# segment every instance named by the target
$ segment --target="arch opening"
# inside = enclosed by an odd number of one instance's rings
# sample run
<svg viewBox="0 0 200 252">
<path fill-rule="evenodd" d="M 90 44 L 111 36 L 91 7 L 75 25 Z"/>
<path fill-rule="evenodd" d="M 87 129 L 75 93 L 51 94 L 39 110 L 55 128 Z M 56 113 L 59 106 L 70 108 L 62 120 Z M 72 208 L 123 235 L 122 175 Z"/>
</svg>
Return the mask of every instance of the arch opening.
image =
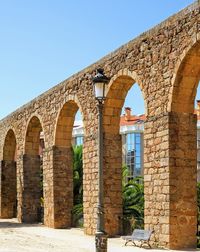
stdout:
<svg viewBox="0 0 200 252">
<path fill-rule="evenodd" d="M 82 158 L 83 132 L 84 128 L 83 123 L 81 119 L 81 115 L 78 104 L 72 100 L 68 100 L 63 106 L 58 116 L 56 128 L 55 140 L 54 157 L 54 181 L 56 181 L 54 185 L 57 189 L 55 193 L 54 203 L 56 207 L 56 211 L 54 217 L 54 227 L 64 228 L 69 227 L 83 225 L 83 175 Z M 57 219 L 56 216 L 58 212 L 62 212 L 62 216 Z M 78 120 L 75 120 L 75 118 L 78 113 Z M 57 181 L 60 181 L 58 184 Z"/>
<path fill-rule="evenodd" d="M 172 94 L 169 101 L 169 105 L 170 111 L 190 113 L 194 113 L 194 105 L 197 89 L 199 83 L 200 77 L 200 42 L 197 42 L 186 54 L 182 60 L 178 68 L 173 85 L 173 89 Z"/>
<path fill-rule="evenodd" d="M 16 138 L 14 132 L 10 129 L 7 134 L 5 140 L 3 150 L 3 160 L 1 164 L 1 204 L 0 209 L 1 213 L 0 214 L 1 218 L 13 218 L 17 216 L 17 177 L 16 172 L 17 174 L 16 167 Z"/>
<path fill-rule="evenodd" d="M 135 184 L 128 189 L 135 187 L 137 183 L 141 183 L 141 194 L 139 198 L 141 208 L 140 215 L 141 219 L 136 222 L 142 228 L 143 226 L 144 207 L 143 184 L 143 179 L 137 176 L 143 176 L 143 139 L 145 115 L 136 115 L 132 114 L 132 108 L 134 112 L 137 108 L 129 107 L 133 105 L 133 99 L 137 99 L 138 94 L 132 94 L 132 86 L 134 88 L 137 83 L 130 75 L 120 75 L 109 85 L 109 87 L 104 106 L 103 124 L 104 136 L 104 160 L 104 181 L 105 199 L 104 203 L 105 211 L 105 228 L 107 233 L 111 235 L 124 234 L 130 232 L 130 222 L 124 221 L 128 219 L 131 220 L 134 214 L 130 211 L 131 207 L 131 202 L 126 197 L 126 190 L 132 182 Z M 144 106 L 145 101 L 142 95 L 138 95 L 143 98 L 139 101 L 140 107 Z M 122 114 L 124 108 L 126 114 Z M 132 96 L 128 96 L 131 92 Z M 139 91 L 140 87 L 136 90 Z"/>
<path fill-rule="evenodd" d="M 84 133 L 84 129 L 82 117 L 80 110 L 78 110 L 76 114 L 73 126 L 72 134 L 72 138 L 73 160 L 73 200 L 72 221 L 72 226 L 77 227 L 83 227 L 84 222 L 83 209 L 83 153 Z"/>
</svg>

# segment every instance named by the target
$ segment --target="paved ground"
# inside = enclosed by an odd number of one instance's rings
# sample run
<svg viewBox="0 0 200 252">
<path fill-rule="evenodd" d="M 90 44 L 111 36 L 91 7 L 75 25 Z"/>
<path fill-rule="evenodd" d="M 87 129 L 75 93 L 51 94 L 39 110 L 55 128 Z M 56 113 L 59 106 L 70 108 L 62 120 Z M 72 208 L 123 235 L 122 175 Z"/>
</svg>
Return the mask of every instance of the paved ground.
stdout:
<svg viewBox="0 0 200 252">
<path fill-rule="evenodd" d="M 90 236 L 84 235 L 82 229 L 57 230 L 48 228 L 41 225 L 37 225 L 19 224 L 16 219 L 9 220 L 3 219 L 5 220 L 0 219 L 0 252 L 95 252 L 94 241 L 94 237 Z M 108 252 L 128 252 L 132 251 L 137 252 L 146 252 L 147 250 L 131 246 L 124 247 L 123 239 L 119 238 L 108 239 Z M 149 251 L 163 252 L 163 250 L 156 250 L 152 249 Z"/>
</svg>

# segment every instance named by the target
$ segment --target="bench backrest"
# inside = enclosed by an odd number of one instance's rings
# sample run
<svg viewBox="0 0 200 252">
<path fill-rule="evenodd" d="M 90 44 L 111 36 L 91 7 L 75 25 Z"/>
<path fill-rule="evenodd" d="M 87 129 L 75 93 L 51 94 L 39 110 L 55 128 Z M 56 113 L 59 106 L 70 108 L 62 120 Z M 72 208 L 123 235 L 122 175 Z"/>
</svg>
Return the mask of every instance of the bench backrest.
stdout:
<svg viewBox="0 0 200 252">
<path fill-rule="evenodd" d="M 149 240 L 152 233 L 152 230 L 147 230 L 135 229 L 132 234 L 132 238 L 140 240 Z"/>
</svg>

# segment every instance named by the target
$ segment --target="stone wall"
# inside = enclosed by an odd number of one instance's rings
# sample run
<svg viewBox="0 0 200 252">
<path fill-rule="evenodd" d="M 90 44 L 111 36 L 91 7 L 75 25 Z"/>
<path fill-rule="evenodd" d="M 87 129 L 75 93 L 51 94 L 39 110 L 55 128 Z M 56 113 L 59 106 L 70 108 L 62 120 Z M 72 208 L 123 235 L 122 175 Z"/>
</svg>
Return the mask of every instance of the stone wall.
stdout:
<svg viewBox="0 0 200 252">
<path fill-rule="evenodd" d="M 18 208 L 21 208 L 21 215 L 17 217 L 23 222 L 30 223 L 38 222 L 38 218 L 40 209 L 40 162 L 40 156 L 38 155 L 29 155 L 25 154 L 23 157 L 23 183 L 22 200 L 22 204 L 18 203 Z"/>
<path fill-rule="evenodd" d="M 169 178 L 170 186 L 170 233 L 174 234 L 170 238 L 171 247 L 195 247 L 196 239 L 197 213 L 197 200 L 196 191 L 197 171 L 196 167 L 197 161 L 197 147 L 194 139 L 196 139 L 196 128 L 197 122 L 196 115 L 191 114 L 171 112 L 169 117 L 170 133 L 169 131 L 170 143 L 169 148 L 170 158 L 170 162 L 169 166 L 170 170 L 170 180 Z"/>
<path fill-rule="evenodd" d="M 1 218 L 11 218 L 16 217 L 16 169 L 16 163 L 13 161 L 3 161 L 1 162 L 0 171 L 0 175 L 1 179 L 0 186 L 0 193 L 1 197 L 0 204 L 0 214 Z"/>
<path fill-rule="evenodd" d="M 48 166 L 44 168 L 44 220 L 45 225 L 55 228 L 67 228 L 71 227 L 71 215 L 73 204 L 73 184 L 72 163 L 71 154 L 72 150 L 69 148 L 63 148 L 54 146 L 53 148 L 48 151 L 46 149 L 44 156 L 44 163 L 48 164 Z"/>
<path fill-rule="evenodd" d="M 16 139 L 13 131 L 9 130 L 6 136 L 5 141 L 3 148 L 3 160 L 1 161 L 0 170 L 0 179 L 1 177 L 0 184 L 0 217 L 3 218 L 11 218 L 16 217 L 17 209 L 17 184 L 16 177 L 17 179 L 16 170 L 16 164 L 15 160 L 16 156 Z"/>
<path fill-rule="evenodd" d="M 12 129 L 16 137 L 17 149 L 17 184 L 18 206 L 18 217 L 21 222 L 24 209 L 23 197 L 26 187 L 25 181 L 23 180 L 26 166 L 22 159 L 26 151 L 25 145 L 29 121 L 34 117 L 39 121 L 44 134 L 45 147 L 43 164 L 45 201 L 45 225 L 52 227 L 59 227 L 68 226 L 70 216 L 59 205 L 59 199 L 63 202 L 61 197 L 72 197 L 71 191 L 71 151 L 64 151 L 65 155 L 58 157 L 57 147 L 70 147 L 69 143 L 71 128 L 73 124 L 75 114 L 77 107 L 81 111 L 84 124 L 84 133 L 85 137 L 83 150 L 84 178 L 83 184 L 84 190 L 84 221 L 85 233 L 93 235 L 96 229 L 97 180 L 98 176 L 97 139 L 97 105 L 93 95 L 92 84 L 92 78 L 95 74 L 97 68 L 101 67 L 105 69 L 105 74 L 111 78 L 108 89 L 104 113 L 104 159 L 105 169 L 104 174 L 106 226 L 109 235 L 113 235 L 119 232 L 119 217 L 122 213 L 121 196 L 121 162 L 119 130 L 119 116 L 126 96 L 130 87 L 136 82 L 140 86 L 145 100 L 147 120 L 145 128 L 144 145 L 145 215 L 146 227 L 155 229 L 154 242 L 165 247 L 178 248 L 194 246 L 194 232 L 196 223 L 193 219 L 194 212 L 186 211 L 188 197 L 194 198 L 189 207 L 196 209 L 196 198 L 194 190 L 196 162 L 194 158 L 195 148 L 192 144 L 197 142 L 193 133 L 188 136 L 190 129 L 180 127 L 179 135 L 183 138 L 176 144 L 173 137 L 174 127 L 178 130 L 183 121 L 181 118 L 190 118 L 190 124 L 193 128 L 193 120 L 189 115 L 193 108 L 192 104 L 195 94 L 200 71 L 199 60 L 199 40 L 200 6 L 197 2 L 126 44 L 94 64 L 69 78 L 16 111 L 4 119 L 0 121 L 0 160 L 4 160 L 3 150 L 7 132 Z M 186 182 L 194 188 L 188 191 L 187 197 L 181 197 L 180 192 L 185 185 L 178 180 L 174 182 L 178 188 L 174 196 L 174 185 L 170 182 L 174 175 L 174 155 L 178 158 L 182 156 L 181 147 L 186 142 L 184 152 L 186 154 L 188 146 L 192 146 L 194 156 L 189 168 L 185 168 L 192 158 L 188 155 L 184 155 L 184 162 L 178 164 L 178 170 L 183 169 L 183 173 L 187 174 L 189 169 L 192 180 Z M 187 245 L 182 236 L 183 231 L 187 229 L 185 224 L 190 222 L 190 238 Z M 62 113 L 62 109 L 66 107 L 68 115 L 64 118 L 68 123 L 60 124 L 59 117 Z M 178 212 L 173 197 L 180 198 L 182 213 Z M 59 223 L 56 218 L 60 213 L 63 217 Z M 187 113 L 184 117 L 175 113 Z M 29 143 L 34 145 L 34 138 Z M 190 136 L 191 145 L 187 142 Z M 176 124 L 171 122 L 176 119 Z M 61 186 L 58 185 L 57 177 Z M 70 172 L 66 173 L 66 169 Z"/>
</svg>

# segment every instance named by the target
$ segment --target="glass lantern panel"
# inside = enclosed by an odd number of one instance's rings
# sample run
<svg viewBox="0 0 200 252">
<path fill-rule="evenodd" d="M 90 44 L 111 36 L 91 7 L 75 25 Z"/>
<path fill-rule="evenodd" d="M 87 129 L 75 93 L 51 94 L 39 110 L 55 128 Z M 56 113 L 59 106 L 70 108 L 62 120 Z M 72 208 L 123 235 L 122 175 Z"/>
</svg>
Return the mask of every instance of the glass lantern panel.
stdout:
<svg viewBox="0 0 200 252">
<path fill-rule="evenodd" d="M 95 83 L 95 97 L 98 98 L 104 98 L 104 85 L 106 84 L 102 83 Z"/>
</svg>

